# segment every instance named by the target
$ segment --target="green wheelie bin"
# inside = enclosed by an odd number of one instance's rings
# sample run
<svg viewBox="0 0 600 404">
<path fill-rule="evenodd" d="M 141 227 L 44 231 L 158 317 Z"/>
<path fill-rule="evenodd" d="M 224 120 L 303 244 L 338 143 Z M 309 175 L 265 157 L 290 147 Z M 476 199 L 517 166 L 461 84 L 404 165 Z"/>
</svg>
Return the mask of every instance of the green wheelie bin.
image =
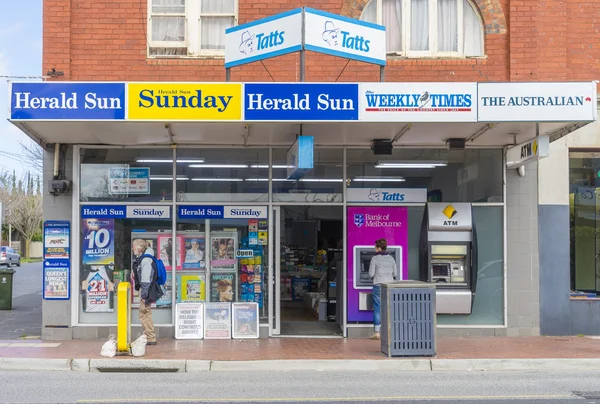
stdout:
<svg viewBox="0 0 600 404">
<path fill-rule="evenodd" d="M 0 269 L 0 310 L 12 310 L 13 279 L 15 271 L 11 269 Z"/>
</svg>

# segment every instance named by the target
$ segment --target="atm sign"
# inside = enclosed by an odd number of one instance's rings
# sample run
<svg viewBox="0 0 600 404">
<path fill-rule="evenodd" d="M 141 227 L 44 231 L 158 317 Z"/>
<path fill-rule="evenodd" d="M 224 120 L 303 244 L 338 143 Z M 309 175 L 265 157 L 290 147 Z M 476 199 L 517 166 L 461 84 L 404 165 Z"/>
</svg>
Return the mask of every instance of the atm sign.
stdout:
<svg viewBox="0 0 600 404">
<path fill-rule="evenodd" d="M 452 205 L 447 205 L 442 211 L 442 213 L 450 220 L 445 220 L 443 223 L 444 226 L 458 226 L 458 221 L 454 220 L 452 220 L 458 212 L 456 210 Z"/>
</svg>

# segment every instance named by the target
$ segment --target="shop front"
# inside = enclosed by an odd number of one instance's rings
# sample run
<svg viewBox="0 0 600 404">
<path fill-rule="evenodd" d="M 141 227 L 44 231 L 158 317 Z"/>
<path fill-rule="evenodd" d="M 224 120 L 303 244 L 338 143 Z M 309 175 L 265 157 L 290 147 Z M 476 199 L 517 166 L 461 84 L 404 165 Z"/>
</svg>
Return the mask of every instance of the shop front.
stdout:
<svg viewBox="0 0 600 404">
<path fill-rule="evenodd" d="M 104 338 L 116 328 L 117 286 L 131 277 L 133 242 L 144 239 L 169 271 L 164 294 L 152 310 L 159 338 L 209 338 L 297 336 L 353 337 L 369 336 L 372 330 L 372 282 L 367 273 L 376 238 L 386 238 L 398 266 L 398 278 L 436 282 L 440 291 L 437 323 L 441 332 L 456 335 L 539 335 L 539 285 L 535 285 L 537 266 L 537 167 L 539 139 L 565 130 L 574 123 L 596 120 L 596 83 L 521 83 L 517 84 L 453 83 L 55 83 L 12 83 L 10 120 L 45 148 L 44 179 L 48 188 L 44 201 L 44 220 L 69 222 L 70 242 L 66 299 L 44 298 L 44 339 Z M 202 333 L 180 326 L 190 316 L 189 307 L 223 308 L 230 317 L 222 324 L 203 311 Z M 257 308 L 248 321 L 238 324 L 230 314 L 245 307 Z M 511 148 L 531 141 L 537 145 L 521 152 L 513 162 Z M 130 295 L 136 328 L 138 296 Z"/>
</svg>

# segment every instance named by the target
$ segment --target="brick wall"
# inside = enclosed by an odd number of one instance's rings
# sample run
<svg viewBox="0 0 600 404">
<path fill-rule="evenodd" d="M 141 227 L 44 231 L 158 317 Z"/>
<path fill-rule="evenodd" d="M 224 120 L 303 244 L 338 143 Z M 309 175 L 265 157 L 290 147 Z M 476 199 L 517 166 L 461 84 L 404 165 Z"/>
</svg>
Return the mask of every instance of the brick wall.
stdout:
<svg viewBox="0 0 600 404">
<path fill-rule="evenodd" d="M 386 68 L 386 81 L 528 81 L 591 80 L 599 77 L 600 41 L 600 19 L 596 18 L 600 11 L 600 1 L 579 0 L 475 0 L 484 21 L 486 58 L 478 59 L 390 59 Z M 147 59 L 146 54 L 147 32 L 146 28 L 147 0 L 45 0 L 44 5 L 44 46 L 43 73 L 53 68 L 64 72 L 64 80 L 219 81 L 226 79 L 222 59 Z M 357 17 L 368 0 L 273 0 L 258 2 L 239 0 L 239 24 L 302 6 L 308 6 Z M 379 68 L 363 63 L 309 53 L 306 59 L 306 81 L 379 81 Z M 231 80 L 236 81 L 298 81 L 299 54 L 292 54 L 232 69 Z"/>
</svg>

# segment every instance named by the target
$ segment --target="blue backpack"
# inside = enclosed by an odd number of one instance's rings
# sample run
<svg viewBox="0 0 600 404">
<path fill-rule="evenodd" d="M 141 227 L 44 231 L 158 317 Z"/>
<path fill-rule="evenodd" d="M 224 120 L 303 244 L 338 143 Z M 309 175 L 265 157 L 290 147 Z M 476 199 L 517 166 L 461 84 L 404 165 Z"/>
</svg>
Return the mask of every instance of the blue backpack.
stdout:
<svg viewBox="0 0 600 404">
<path fill-rule="evenodd" d="M 140 261 L 144 258 L 151 258 L 154 262 L 157 274 L 157 278 L 156 283 L 161 286 L 162 286 L 166 283 L 167 277 L 167 272 L 164 264 L 162 260 L 158 259 L 157 259 L 153 256 L 149 254 L 144 254 L 140 257 Z"/>
</svg>

